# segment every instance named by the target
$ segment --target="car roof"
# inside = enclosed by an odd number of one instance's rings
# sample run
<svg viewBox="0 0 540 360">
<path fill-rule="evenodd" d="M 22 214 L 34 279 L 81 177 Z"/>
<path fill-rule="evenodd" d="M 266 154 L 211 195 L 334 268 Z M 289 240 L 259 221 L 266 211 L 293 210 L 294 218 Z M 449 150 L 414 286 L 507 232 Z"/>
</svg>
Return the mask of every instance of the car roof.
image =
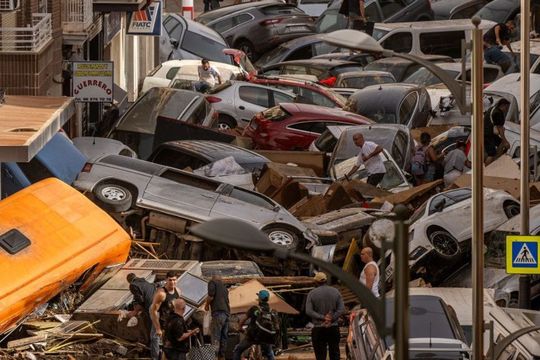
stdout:
<svg viewBox="0 0 540 360">
<path fill-rule="evenodd" d="M 161 144 L 160 147 L 165 147 L 187 151 L 203 156 L 211 161 L 219 160 L 230 156 L 234 157 L 236 162 L 240 164 L 258 162 L 269 162 L 270 160 L 265 157 L 247 149 L 230 144 L 216 141 L 204 140 L 179 140 L 177 141 L 172 141 Z"/>
<path fill-rule="evenodd" d="M 443 15 L 450 16 L 452 11 L 456 8 L 465 5 L 471 5 L 484 2 L 483 0 L 439 0 L 432 3 L 431 6 L 435 14 L 440 16 Z"/>
<path fill-rule="evenodd" d="M 316 105 L 297 103 L 283 103 L 279 105 L 288 113 L 291 114 L 301 113 L 306 114 L 310 116 L 318 117 L 326 119 L 339 119 L 348 118 L 358 120 L 364 120 L 368 122 L 372 121 L 363 116 L 336 108 L 330 108 Z"/>
<path fill-rule="evenodd" d="M 302 60 L 293 60 L 276 63 L 276 64 L 269 66 L 270 67 L 286 65 L 303 65 L 317 67 L 321 67 L 330 68 L 334 66 L 347 65 L 358 65 L 357 62 L 350 61 L 337 59 L 304 59 Z"/>
<path fill-rule="evenodd" d="M 518 107 L 520 107 L 520 102 L 519 100 L 521 96 L 519 83 L 520 84 L 521 75 L 518 73 L 513 73 L 504 76 L 498 79 L 485 88 L 485 92 L 502 92 L 511 94 L 516 100 L 518 104 Z M 540 91 L 540 74 L 530 73 L 530 94 L 531 96 L 535 94 Z"/>
<path fill-rule="evenodd" d="M 224 45 L 225 47 L 229 47 L 224 39 L 219 33 L 212 29 L 200 23 L 190 19 L 183 17 L 178 14 L 172 13 L 168 13 L 163 16 L 169 16 L 174 17 L 179 21 L 187 23 L 187 29 L 197 34 L 206 36 L 219 43 Z M 178 40 L 180 39 L 175 39 Z"/>
<path fill-rule="evenodd" d="M 432 62 L 451 62 L 452 58 L 448 56 L 444 55 L 426 54 L 421 55 L 414 55 L 425 60 Z M 396 64 L 403 63 L 415 63 L 411 60 L 393 56 L 391 57 L 385 57 L 376 60 L 367 65 L 368 66 L 375 63 L 392 63 Z"/>
<path fill-rule="evenodd" d="M 349 98 L 357 100 L 359 96 L 372 98 L 374 99 L 368 103 L 364 102 L 360 103 L 362 107 L 371 108 L 387 108 L 396 106 L 396 97 L 401 99 L 414 90 L 420 90 L 424 88 L 415 84 L 397 83 L 388 83 L 384 84 L 371 85 L 357 91 Z"/>
<path fill-rule="evenodd" d="M 162 63 L 161 65 L 165 67 L 172 67 L 193 66 L 197 66 L 201 65 L 201 60 L 197 59 L 175 59 L 173 60 L 169 60 Z M 233 65 L 221 62 L 215 61 L 209 61 L 210 65 L 226 69 L 232 71 L 238 72 L 239 68 Z"/>
<path fill-rule="evenodd" d="M 290 48 L 299 46 L 306 45 L 317 42 L 322 41 L 324 34 L 311 34 L 313 35 L 308 35 L 299 37 L 285 42 L 280 44 L 279 47 L 283 47 Z"/>
<path fill-rule="evenodd" d="M 417 29 L 425 32 L 434 31 L 448 31 L 464 29 L 472 30 L 474 27 L 470 19 L 453 19 L 451 20 L 441 20 L 427 21 L 407 22 L 385 23 L 376 23 L 375 28 L 379 30 L 385 30 L 389 31 L 399 29 Z M 492 27 L 496 24 L 493 21 L 483 20 L 480 25 L 480 29 L 487 29 Z"/>
<path fill-rule="evenodd" d="M 161 165 L 157 164 L 147 161 L 135 158 L 128 157 L 120 155 L 106 155 L 97 158 L 92 162 L 97 163 L 112 165 L 121 167 L 125 168 L 129 170 L 133 170 L 150 175 L 156 175 L 162 172 L 162 171 L 168 167 Z"/>
<path fill-rule="evenodd" d="M 395 77 L 391 73 L 386 71 L 369 70 L 365 70 L 363 71 L 357 71 L 345 72 L 338 75 L 338 78 L 344 79 L 342 78 L 356 77 L 377 76 L 389 76 L 393 78 Z"/>
<path fill-rule="evenodd" d="M 217 9 L 205 12 L 197 17 L 195 20 L 203 24 L 207 24 L 217 20 L 221 20 L 222 18 L 231 14 L 244 12 L 246 10 L 264 7 L 270 5 L 287 5 L 283 1 L 269 0 L 262 0 L 264 1 L 250 2 L 230 5 L 221 7 Z"/>
</svg>

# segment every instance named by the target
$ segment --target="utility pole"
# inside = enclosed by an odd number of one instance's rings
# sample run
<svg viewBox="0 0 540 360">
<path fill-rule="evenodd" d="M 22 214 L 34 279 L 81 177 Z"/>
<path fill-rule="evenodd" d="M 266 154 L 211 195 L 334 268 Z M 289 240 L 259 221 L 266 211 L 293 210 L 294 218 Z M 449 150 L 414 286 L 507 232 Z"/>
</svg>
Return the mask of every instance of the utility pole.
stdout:
<svg viewBox="0 0 540 360">
<path fill-rule="evenodd" d="M 484 244 L 483 197 L 483 181 L 484 151 L 483 147 L 484 139 L 483 100 L 483 43 L 482 30 L 478 28 L 482 20 L 476 16 L 471 20 L 474 26 L 473 31 L 472 81 L 472 144 L 473 148 L 472 157 L 472 263 L 473 278 L 472 280 L 473 302 L 473 360 L 482 360 L 483 358 L 484 309 L 483 309 L 484 287 L 483 275 L 484 269 L 483 248 Z"/>
</svg>

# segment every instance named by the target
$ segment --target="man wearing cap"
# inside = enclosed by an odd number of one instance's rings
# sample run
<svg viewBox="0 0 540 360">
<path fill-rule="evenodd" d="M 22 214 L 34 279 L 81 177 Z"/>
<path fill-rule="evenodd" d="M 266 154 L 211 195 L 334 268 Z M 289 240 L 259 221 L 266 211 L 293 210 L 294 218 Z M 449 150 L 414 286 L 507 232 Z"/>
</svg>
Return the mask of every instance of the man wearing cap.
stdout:
<svg viewBox="0 0 540 360">
<path fill-rule="evenodd" d="M 274 360 L 274 356 L 271 344 L 261 342 L 256 335 L 258 332 L 259 325 L 256 323 L 260 312 L 262 312 L 270 314 L 271 310 L 268 302 L 270 295 L 267 290 L 262 290 L 257 293 L 258 299 L 258 306 L 252 306 L 248 311 L 245 318 L 240 321 L 238 326 L 240 332 L 243 332 L 243 325 L 249 319 L 249 323 L 245 338 L 235 347 L 233 355 L 233 360 L 241 360 L 241 356 L 243 352 L 253 345 L 260 345 L 262 355 L 269 360 Z"/>
<path fill-rule="evenodd" d="M 312 330 L 312 342 L 315 354 L 316 360 L 327 360 L 327 352 L 330 360 L 340 360 L 340 348 L 339 350 L 340 334 L 338 324 L 338 320 L 344 311 L 344 305 L 342 297 L 337 289 L 327 285 L 327 278 L 326 274 L 322 272 L 317 272 L 314 277 L 317 287 L 309 292 L 306 301 L 306 314 L 311 317 L 314 326 Z"/>
</svg>

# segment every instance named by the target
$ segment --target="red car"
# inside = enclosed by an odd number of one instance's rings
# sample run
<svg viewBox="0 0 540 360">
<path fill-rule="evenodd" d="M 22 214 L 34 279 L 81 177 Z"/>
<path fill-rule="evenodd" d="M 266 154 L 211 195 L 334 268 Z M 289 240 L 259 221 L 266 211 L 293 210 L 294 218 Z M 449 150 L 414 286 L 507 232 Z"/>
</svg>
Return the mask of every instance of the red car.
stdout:
<svg viewBox="0 0 540 360">
<path fill-rule="evenodd" d="M 251 138 L 255 149 L 272 150 L 304 150 L 308 149 L 311 142 L 318 138 L 327 126 L 336 125 L 362 125 L 374 123 L 370 120 L 362 116 L 339 109 L 298 103 L 284 103 L 277 106 L 270 108 L 255 115 L 245 129 L 243 135 Z"/>
<path fill-rule="evenodd" d="M 250 81 L 257 84 L 269 86 L 284 90 L 290 91 L 297 95 L 297 102 L 301 103 L 317 105 L 333 108 L 335 107 L 342 108 L 345 106 L 347 99 L 328 88 L 309 81 L 302 81 L 270 77 L 254 77 L 250 79 Z"/>
</svg>

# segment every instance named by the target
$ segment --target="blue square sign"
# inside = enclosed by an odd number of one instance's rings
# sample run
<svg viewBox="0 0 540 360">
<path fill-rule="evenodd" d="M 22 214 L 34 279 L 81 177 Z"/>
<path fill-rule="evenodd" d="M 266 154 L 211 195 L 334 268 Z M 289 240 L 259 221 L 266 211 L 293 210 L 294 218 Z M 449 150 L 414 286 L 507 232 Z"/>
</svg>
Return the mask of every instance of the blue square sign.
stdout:
<svg viewBox="0 0 540 360">
<path fill-rule="evenodd" d="M 538 267 L 538 242 L 529 242 L 517 241 L 512 243 L 512 266 L 515 268 L 534 268 Z"/>
</svg>

